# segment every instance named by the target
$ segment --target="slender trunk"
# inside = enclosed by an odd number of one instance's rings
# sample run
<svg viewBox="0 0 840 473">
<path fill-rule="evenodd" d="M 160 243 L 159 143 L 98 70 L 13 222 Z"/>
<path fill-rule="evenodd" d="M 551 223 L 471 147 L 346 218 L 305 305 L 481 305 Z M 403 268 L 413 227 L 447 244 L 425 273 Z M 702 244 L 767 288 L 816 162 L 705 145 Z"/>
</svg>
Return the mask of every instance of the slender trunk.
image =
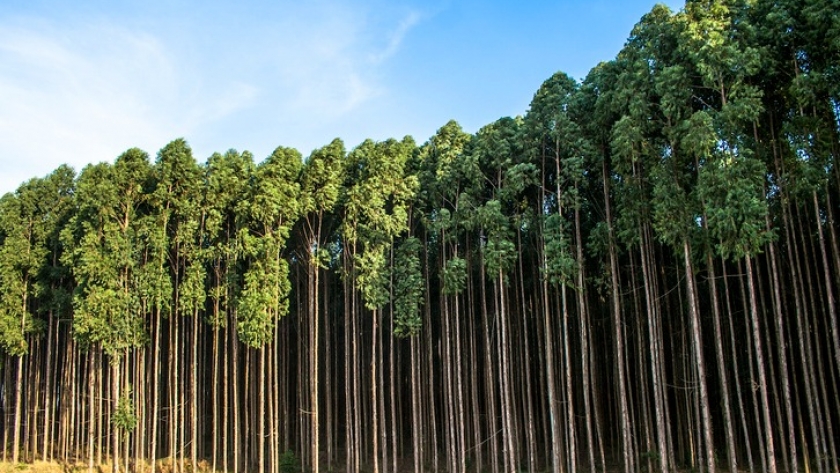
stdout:
<svg viewBox="0 0 840 473">
<path fill-rule="evenodd" d="M 151 383 L 152 397 L 151 427 L 150 442 L 150 451 L 151 473 L 156 473 L 156 463 L 158 432 L 158 423 L 159 401 L 161 389 L 160 384 L 160 368 L 161 336 L 161 315 L 160 310 L 157 310 L 154 316 L 155 320 L 154 331 L 153 362 L 152 371 L 153 374 Z"/>
<path fill-rule="evenodd" d="M 198 467 L 199 422 L 198 409 L 198 389 L 199 383 L 198 379 L 199 373 L 198 369 L 199 321 L 199 314 L 197 308 L 192 315 L 193 320 L 192 329 L 191 377 L 191 415 L 191 447 L 190 456 L 192 469 L 196 470 Z M 214 357 L 217 356 L 214 352 Z"/>
<path fill-rule="evenodd" d="M 52 404 L 53 391 L 52 354 L 52 349 L 54 342 L 57 348 L 57 334 L 54 341 L 53 333 L 58 331 L 53 329 L 55 316 L 50 312 L 47 318 L 48 329 L 46 347 L 45 387 L 44 410 L 44 415 L 42 427 L 43 440 L 42 449 L 42 461 L 47 462 L 51 444 Z"/>
<path fill-rule="evenodd" d="M 425 337 L 425 342 L 428 349 L 426 352 L 426 363 L 428 375 L 428 397 L 427 397 L 429 409 L 428 415 L 429 423 L 428 430 L 431 434 L 430 442 L 432 453 L 432 471 L 437 472 L 439 464 L 438 451 L 438 445 L 435 396 L 434 357 L 433 328 L 432 329 L 430 270 L 428 248 L 428 236 L 424 233 L 425 263 L 425 287 L 426 301 L 424 314 Z"/>
<path fill-rule="evenodd" d="M 332 469 L 334 462 L 334 448 L 338 429 L 334 424 L 334 414 L 338 409 L 334 405 L 337 399 L 333 391 L 333 376 L 337 377 L 337 373 L 333 371 L 332 358 L 328 353 L 324 360 L 325 362 L 325 391 L 327 398 L 325 403 L 326 411 L 325 427 L 326 435 L 326 461 L 328 470 Z M 324 338 L 326 342 L 326 346 L 336 346 L 337 342 L 333 338 L 330 319 L 329 304 L 329 279 L 327 274 L 323 280 L 324 288 L 322 293 L 323 301 L 321 306 L 324 314 Z"/>
<path fill-rule="evenodd" d="M 214 312 L 214 324 L 212 328 L 213 333 L 212 348 L 213 357 L 212 364 L 211 398 L 212 410 L 212 440 L 211 444 L 212 456 L 212 461 L 211 465 L 212 471 L 217 472 L 219 448 L 227 449 L 226 443 L 219 444 L 219 390 L 227 388 L 219 385 L 219 369 L 221 360 L 223 356 L 220 351 L 218 318 L 219 314 L 218 305 L 216 304 Z M 222 436 L 226 435 L 223 431 Z"/>
<path fill-rule="evenodd" d="M 693 349 L 695 357 L 699 388 L 701 419 L 703 442 L 705 446 L 705 457 L 708 462 L 709 473 L 715 473 L 715 465 L 714 448 L 706 379 L 706 374 L 700 325 L 699 306 L 691 259 L 691 251 L 688 240 L 683 239 L 683 250 L 687 291 L 689 302 L 689 310 Z"/>
<path fill-rule="evenodd" d="M 500 330 L 501 371 L 500 375 L 501 379 L 503 419 L 505 428 L 504 434 L 506 461 L 507 468 L 510 473 L 514 473 L 517 469 L 517 458 L 514 441 L 514 428 L 510 382 L 511 382 L 507 321 L 506 300 L 505 294 L 504 275 L 500 267 L 497 276 L 497 285 L 499 306 L 497 311 Z"/>
<path fill-rule="evenodd" d="M 172 463 L 173 473 L 178 473 L 178 447 L 179 405 L 178 386 L 179 382 L 178 369 L 179 354 L 177 349 L 179 336 L 178 325 L 178 320 L 179 314 L 175 311 L 170 312 L 169 355 L 169 388 L 170 392 L 169 407 L 169 459 Z M 173 303 L 177 306 L 177 294 Z"/>
<path fill-rule="evenodd" d="M 447 471 L 457 470 L 455 457 L 457 449 L 455 445 L 455 417 L 453 405 L 454 395 L 452 378 L 453 366 L 451 351 L 452 351 L 452 340 L 451 331 L 452 325 L 451 318 L 450 303 L 452 296 L 444 291 L 441 286 L 439 300 L 439 307 L 441 318 L 441 347 L 440 351 L 442 372 L 443 390 L 442 398 L 444 417 L 443 426 L 445 430 L 444 441 L 446 453 Z M 441 250 L 438 272 L 442 273 L 446 266 L 448 246 L 445 230 L 440 232 Z"/>
<path fill-rule="evenodd" d="M 391 446 L 392 472 L 397 473 L 397 462 L 399 454 L 398 447 L 398 424 L 397 409 L 396 390 L 397 378 L 395 373 L 396 369 L 396 349 L 395 345 L 396 339 L 394 335 L 394 307 L 393 303 L 394 299 L 393 288 L 394 288 L 393 271 L 391 271 L 389 289 L 390 287 L 390 318 L 389 322 L 390 328 L 388 336 L 389 342 L 389 384 L 390 406 L 391 428 Z M 394 246 L 392 241 L 390 248 L 390 267 L 394 268 Z"/>
<path fill-rule="evenodd" d="M 718 295 L 715 267 L 712 258 L 711 252 L 707 252 L 707 265 L 709 273 L 710 291 L 712 298 L 715 352 L 723 405 L 724 429 L 727 446 L 727 456 L 730 472 L 737 472 L 737 460 L 732 420 L 731 415 L 728 375 L 729 371 L 725 364 L 720 320 L 721 316 Z"/>
<path fill-rule="evenodd" d="M 581 368 L 583 380 L 584 421 L 585 425 L 587 448 L 590 472 L 594 473 L 595 469 L 594 449 L 591 422 L 590 389 L 590 368 L 589 359 L 588 306 L 586 286 L 585 265 L 583 250 L 583 241 L 581 233 L 580 205 L 575 205 L 574 213 L 575 225 L 575 241 L 577 265 L 577 280 L 576 296 L 578 303 L 578 312 L 580 328 L 581 352 Z M 576 179 L 575 184 L 576 195 L 579 195 L 578 183 Z"/>
<path fill-rule="evenodd" d="M 257 437 L 258 449 L 258 467 L 260 472 L 265 472 L 265 448 L 266 440 L 265 419 L 266 381 L 266 347 L 262 345 L 259 349 L 259 383 L 258 387 L 259 391 L 259 399 L 258 438 Z"/>
<path fill-rule="evenodd" d="M 460 295 L 454 295 L 455 307 L 455 315 L 454 319 L 455 333 L 455 357 L 454 364 L 456 385 L 457 419 L 458 417 L 457 430 L 457 435 L 458 471 L 466 471 L 466 457 L 465 452 L 466 448 L 465 431 L 467 425 L 465 419 L 462 374 L 462 362 L 461 337 L 460 330 L 461 320 Z"/>
<path fill-rule="evenodd" d="M 240 424 L 241 426 L 239 409 L 240 405 L 240 396 L 238 387 L 240 383 L 238 366 L 239 362 L 238 357 L 238 342 L 236 332 L 236 314 L 231 312 L 230 316 L 231 322 L 229 326 L 229 345 L 232 356 L 231 365 L 231 398 L 232 420 L 233 467 L 234 473 L 238 473 L 241 461 L 240 456 L 241 439 Z"/>
<path fill-rule="evenodd" d="M 351 309 L 351 322 L 353 326 L 351 333 L 352 337 L 352 349 L 353 353 L 352 358 L 353 391 L 354 441 L 354 471 L 360 471 L 362 464 L 362 456 L 363 452 L 367 452 L 367 447 L 364 443 L 362 422 L 364 406 L 362 400 L 363 389 L 362 366 L 362 359 L 360 353 L 360 339 L 362 336 L 362 323 L 359 305 L 359 294 L 353 289 L 351 289 L 352 304 Z M 355 279 L 351 287 L 355 287 Z M 354 250 L 353 254 L 357 254 Z"/>
<path fill-rule="evenodd" d="M 353 462 L 354 429 L 353 414 L 354 410 L 352 393 L 351 362 L 351 320 L 350 315 L 351 305 L 348 300 L 351 296 L 350 291 L 352 286 L 349 284 L 350 275 L 344 279 L 344 370 L 345 422 L 345 465 L 347 473 L 353 473 L 354 460 Z M 344 259 L 345 271 L 347 271 L 347 260 L 349 257 L 345 254 Z"/>
<path fill-rule="evenodd" d="M 371 363 L 370 367 L 371 371 L 371 397 L 372 413 L 371 422 L 372 420 L 373 473 L 379 473 L 379 417 L 377 395 L 377 350 L 378 314 L 379 310 L 373 310 L 371 354 Z"/>
<path fill-rule="evenodd" d="M 818 235 L 821 259 L 823 270 L 826 303 L 828 308 L 829 321 L 831 329 L 831 339 L 836 367 L 840 370 L 840 327 L 838 327 L 838 321 L 833 286 L 835 280 L 832 276 L 827 253 L 822 221 L 816 189 L 812 193 L 816 224 L 818 231 Z"/>
<path fill-rule="evenodd" d="M 96 443 L 94 440 L 96 422 L 95 413 L 96 415 L 95 402 L 95 377 L 94 370 L 95 348 L 90 348 L 88 352 L 88 368 L 87 372 L 88 378 L 88 407 L 89 415 L 87 436 L 88 448 L 88 472 L 93 473 L 94 469 L 94 448 Z"/>
<path fill-rule="evenodd" d="M 112 404 L 112 414 L 118 411 L 121 396 L 120 375 L 120 360 L 112 360 L 111 381 L 112 390 L 111 395 L 113 399 Z M 119 426 L 112 426 L 112 448 L 112 469 L 113 473 L 119 473 L 121 447 L 120 443 L 121 429 Z"/>
<path fill-rule="evenodd" d="M 799 469 L 797 455 L 796 440 L 789 374 L 787 348 L 787 339 L 785 332 L 783 317 L 784 310 L 782 293 L 779 275 L 777 250 L 775 242 L 768 243 L 774 302 L 773 307 L 779 364 L 779 370 L 781 374 L 782 390 L 787 427 L 790 464 L 787 470 L 798 473 Z M 769 214 L 766 218 L 766 227 L 770 232 L 770 221 Z"/>
<path fill-rule="evenodd" d="M 418 341 L 417 336 L 412 336 L 410 341 L 411 357 L 410 355 L 411 373 L 411 391 L 412 413 L 412 448 L 414 473 L 420 473 L 422 458 L 420 448 L 420 444 L 423 432 L 419 405 L 420 401 L 419 397 L 421 394 L 419 386 L 418 359 Z"/>
<path fill-rule="evenodd" d="M 543 313 L 545 344 L 546 375 L 547 379 L 548 401 L 548 405 L 551 439 L 551 453 L 552 473 L 558 473 L 561 471 L 560 448 L 560 439 L 559 424 L 557 418 L 557 403 L 555 391 L 554 354 L 552 322 L 552 313 L 549 302 L 548 293 L 549 292 L 547 279 L 543 278 Z"/>
<path fill-rule="evenodd" d="M 649 229 L 645 224 L 640 230 L 642 241 L 640 252 L 646 297 L 645 296 L 648 319 L 648 327 L 651 381 L 653 386 L 654 410 L 659 468 L 662 473 L 670 471 L 667 441 L 668 434 L 666 429 L 665 416 L 664 412 L 666 408 L 663 383 L 660 377 L 662 360 L 660 356 L 660 350 L 659 309 L 657 301 L 658 294 L 655 290 L 656 284 L 655 279 L 651 273 L 651 267 L 654 263 L 650 246 Z"/>
<path fill-rule="evenodd" d="M 565 388 L 567 392 L 566 409 L 568 456 L 569 471 L 573 472 L 577 472 L 577 455 L 575 425 L 574 398 L 574 391 L 569 344 L 569 313 L 567 305 L 567 289 L 564 285 L 561 289 L 562 309 L 563 316 L 562 325 L 563 361 L 565 369 Z"/>
<path fill-rule="evenodd" d="M 310 262 L 309 269 L 311 285 L 308 291 L 311 295 L 310 302 L 310 373 L 309 385 L 310 389 L 310 415 L 312 427 L 311 468 L 312 473 L 319 473 L 320 438 L 319 425 L 319 326 L 320 319 L 319 310 L 319 274 L 320 270 L 318 264 Z M 320 244 L 320 238 L 316 234 L 315 241 L 316 246 Z M 319 220 L 319 231 L 321 223 Z M 316 255 L 312 254 L 311 259 Z"/>
<path fill-rule="evenodd" d="M 622 324 L 621 307 L 618 276 L 618 266 L 612 224 L 612 216 L 609 192 L 609 184 L 606 160 L 602 164 L 602 171 L 603 189 L 605 201 L 606 219 L 609 236 L 609 255 L 613 328 L 613 336 L 618 378 L 619 417 L 622 446 L 622 451 L 625 473 L 631 473 L 635 471 L 634 454 L 632 450 L 631 430 L 627 397 L 627 388 L 624 358 L 624 340 Z"/>
<path fill-rule="evenodd" d="M 12 457 L 12 463 L 16 465 L 19 461 L 20 447 L 20 442 L 23 408 L 22 410 L 23 400 L 23 385 L 24 355 L 18 355 L 17 359 L 15 389 L 15 400 L 14 404 L 15 408 L 13 430 Z"/>
<path fill-rule="evenodd" d="M 762 411 L 765 428 L 765 440 L 767 452 L 768 473 L 776 473 L 775 454 L 773 436 L 773 429 L 771 428 L 770 409 L 767 391 L 768 387 L 765 374 L 765 364 L 762 346 L 759 323 L 759 318 L 757 308 L 757 302 L 754 284 L 752 257 L 747 254 L 746 261 L 747 274 L 750 303 L 750 312 L 754 342 L 755 344 L 756 358 L 758 369 L 759 385 L 762 407 Z"/>
</svg>

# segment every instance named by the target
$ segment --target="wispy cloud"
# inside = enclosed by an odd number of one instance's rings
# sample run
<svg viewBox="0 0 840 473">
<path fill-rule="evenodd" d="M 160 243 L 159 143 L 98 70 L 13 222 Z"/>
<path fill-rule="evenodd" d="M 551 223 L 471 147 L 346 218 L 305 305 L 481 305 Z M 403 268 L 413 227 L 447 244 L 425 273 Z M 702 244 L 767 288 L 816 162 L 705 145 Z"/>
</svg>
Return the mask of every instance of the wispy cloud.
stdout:
<svg viewBox="0 0 840 473">
<path fill-rule="evenodd" d="M 89 31 L 59 31 L 49 24 L 34 22 L 34 27 L 0 27 L 0 100 L 4 105 L 0 115 L 0 138 L 4 168 L 11 167 L 12 173 L 3 172 L 3 190 L 12 190 L 17 183 L 32 176 L 19 174 L 37 166 L 40 175 L 50 171 L 52 163 L 65 161 L 78 166 L 90 161 L 110 159 L 120 150 L 158 135 L 154 122 L 148 119 L 148 92 L 166 84 L 170 69 L 169 60 L 153 38 L 108 28 L 95 28 Z M 157 70 L 156 74 L 145 73 L 150 69 Z"/>
<path fill-rule="evenodd" d="M 381 63 L 394 55 L 399 49 L 406 35 L 422 18 L 419 12 L 415 11 L 411 11 L 400 21 L 396 28 L 392 31 L 386 48 L 380 52 L 371 56 L 371 61 L 375 64 Z"/>
<path fill-rule="evenodd" d="M 348 122 L 351 116 L 389 93 L 377 69 L 399 52 L 407 33 L 422 19 L 418 12 L 409 12 L 395 24 L 374 20 L 366 10 L 343 0 L 328 0 L 309 4 L 280 3 L 270 18 L 256 18 L 257 12 L 247 11 L 248 30 L 226 30 L 228 18 L 188 19 L 182 24 L 161 26 L 152 17 L 129 22 L 117 14 L 88 18 L 0 17 L 0 193 L 10 191 L 29 177 L 44 175 L 65 161 L 80 170 L 87 162 L 110 161 L 129 147 L 137 146 L 153 154 L 169 140 L 184 135 L 193 146 L 198 159 L 240 142 L 261 156 L 281 140 L 303 136 L 303 131 Z M 287 143 L 305 148 L 313 143 Z"/>
</svg>

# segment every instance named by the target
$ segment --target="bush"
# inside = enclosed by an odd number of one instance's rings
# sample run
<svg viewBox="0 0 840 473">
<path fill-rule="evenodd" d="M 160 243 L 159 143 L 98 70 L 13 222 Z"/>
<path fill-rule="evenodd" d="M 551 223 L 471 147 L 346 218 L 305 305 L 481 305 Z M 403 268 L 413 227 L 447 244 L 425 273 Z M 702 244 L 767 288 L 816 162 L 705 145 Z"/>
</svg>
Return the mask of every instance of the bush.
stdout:
<svg viewBox="0 0 840 473">
<path fill-rule="evenodd" d="M 279 459 L 279 473 L 301 473 L 302 470 L 300 462 L 293 451 L 288 450 L 282 454 Z"/>
</svg>

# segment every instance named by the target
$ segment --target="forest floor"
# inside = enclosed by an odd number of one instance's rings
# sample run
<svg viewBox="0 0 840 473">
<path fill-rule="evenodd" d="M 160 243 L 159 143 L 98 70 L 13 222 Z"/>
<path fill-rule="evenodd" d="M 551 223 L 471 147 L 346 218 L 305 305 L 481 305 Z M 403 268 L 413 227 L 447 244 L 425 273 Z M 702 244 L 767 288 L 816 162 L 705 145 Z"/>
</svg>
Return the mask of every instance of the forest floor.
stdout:
<svg viewBox="0 0 840 473">
<path fill-rule="evenodd" d="M 66 472 L 81 471 L 82 465 L 75 466 L 56 463 L 58 462 L 45 462 L 40 461 L 32 463 L 22 463 L 0 462 L 0 473 L 61 473 Z"/>
<path fill-rule="evenodd" d="M 71 464 L 55 462 L 47 462 L 37 461 L 33 463 L 20 463 L 14 464 L 10 462 L 0 462 L 0 473 L 86 473 L 88 469 L 87 463 L 81 463 Z M 157 473 L 171 473 L 172 469 L 170 464 L 160 461 L 156 470 Z M 95 473 L 108 473 L 112 471 L 112 466 L 108 464 L 94 466 Z M 202 473 L 210 473 L 213 469 L 205 462 L 198 462 L 199 467 L 197 472 Z M 135 471 L 140 472 L 151 472 L 151 465 L 146 465 L 145 468 L 139 466 Z M 187 471 L 193 471 L 191 468 Z"/>
</svg>

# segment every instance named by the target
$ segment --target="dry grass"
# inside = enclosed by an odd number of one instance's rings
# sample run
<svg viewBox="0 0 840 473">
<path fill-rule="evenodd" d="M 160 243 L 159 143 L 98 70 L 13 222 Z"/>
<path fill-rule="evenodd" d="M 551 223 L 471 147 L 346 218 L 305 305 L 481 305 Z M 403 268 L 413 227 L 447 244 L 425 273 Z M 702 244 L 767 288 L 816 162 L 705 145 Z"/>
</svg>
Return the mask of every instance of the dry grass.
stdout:
<svg viewBox="0 0 840 473">
<path fill-rule="evenodd" d="M 22 463 L 14 464 L 10 462 L 0 462 L 0 473 L 60 473 L 74 471 L 79 471 L 64 466 L 54 462 L 46 462 L 39 461 L 32 463 Z"/>
<path fill-rule="evenodd" d="M 37 461 L 33 463 L 21 463 L 15 464 L 8 462 L 0 462 L 0 473 L 84 473 L 88 472 L 87 463 L 67 464 L 63 464 L 56 462 L 45 462 Z M 170 473 L 173 471 L 171 461 L 167 460 L 162 460 L 157 462 L 156 472 L 161 473 Z M 194 471 L 198 473 L 211 473 L 210 465 L 203 461 L 198 463 L 198 470 L 193 470 L 189 464 L 185 467 L 186 473 L 190 473 Z M 133 471 L 140 473 L 151 472 L 150 464 L 144 464 L 142 465 L 131 465 Z M 94 467 L 95 473 L 109 473 L 113 470 L 111 464 L 104 464 Z"/>
</svg>

